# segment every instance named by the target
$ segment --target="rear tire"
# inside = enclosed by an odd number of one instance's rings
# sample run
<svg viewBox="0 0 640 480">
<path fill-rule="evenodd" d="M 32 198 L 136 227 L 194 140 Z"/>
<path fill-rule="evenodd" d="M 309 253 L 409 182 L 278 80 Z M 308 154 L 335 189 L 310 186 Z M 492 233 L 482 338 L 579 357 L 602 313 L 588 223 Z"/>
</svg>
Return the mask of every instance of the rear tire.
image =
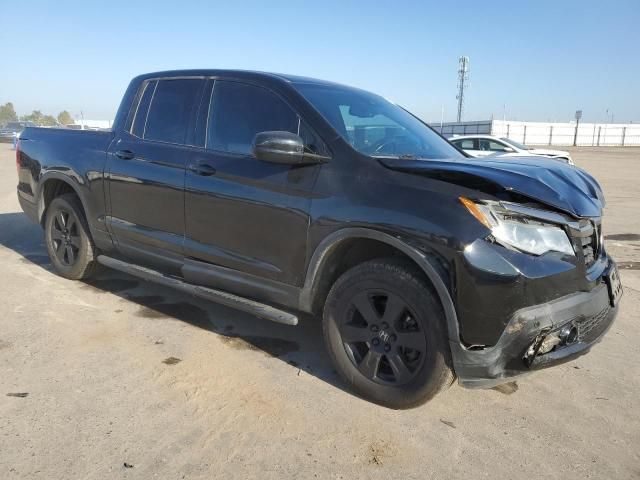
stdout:
<svg viewBox="0 0 640 480">
<path fill-rule="evenodd" d="M 435 293 L 419 271 L 409 262 L 396 259 L 377 259 L 357 266 L 344 273 L 331 288 L 324 308 L 323 328 L 326 345 L 338 372 L 347 384 L 359 395 L 378 404 L 395 409 L 412 408 L 428 401 L 444 388 L 450 386 L 453 380 L 445 317 Z"/>
<path fill-rule="evenodd" d="M 65 194 L 52 200 L 47 210 L 45 221 L 45 236 L 48 253 L 55 270 L 57 274 L 68 279 L 77 280 L 89 278 L 99 268 L 96 259 L 96 249 L 91 237 L 87 221 L 80 201 L 75 194 Z"/>
</svg>

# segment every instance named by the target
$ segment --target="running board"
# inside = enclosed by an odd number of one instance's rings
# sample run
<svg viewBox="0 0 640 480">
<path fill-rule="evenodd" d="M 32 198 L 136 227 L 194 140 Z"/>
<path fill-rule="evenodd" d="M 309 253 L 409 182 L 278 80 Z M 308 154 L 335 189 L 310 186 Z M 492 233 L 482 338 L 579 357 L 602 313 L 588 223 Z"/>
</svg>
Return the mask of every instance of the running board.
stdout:
<svg viewBox="0 0 640 480">
<path fill-rule="evenodd" d="M 103 255 L 98 255 L 97 261 L 104 266 L 150 281 L 182 291 L 186 293 L 255 315 L 262 318 L 279 323 L 294 326 L 298 324 L 298 317 L 291 313 L 248 299 L 225 292 L 188 283 L 181 280 L 161 273 L 154 270 L 129 263 Z"/>
</svg>

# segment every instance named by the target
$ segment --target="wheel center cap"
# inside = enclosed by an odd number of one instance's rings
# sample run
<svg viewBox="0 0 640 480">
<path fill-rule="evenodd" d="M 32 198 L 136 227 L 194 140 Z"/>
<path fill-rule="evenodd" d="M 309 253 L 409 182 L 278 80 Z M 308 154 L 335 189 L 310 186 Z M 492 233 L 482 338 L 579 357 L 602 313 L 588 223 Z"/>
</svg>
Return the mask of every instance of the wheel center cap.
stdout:
<svg viewBox="0 0 640 480">
<path fill-rule="evenodd" d="M 390 336 L 389 332 L 388 334 L 385 330 L 380 330 L 378 333 L 378 337 L 385 343 L 389 341 Z"/>
</svg>

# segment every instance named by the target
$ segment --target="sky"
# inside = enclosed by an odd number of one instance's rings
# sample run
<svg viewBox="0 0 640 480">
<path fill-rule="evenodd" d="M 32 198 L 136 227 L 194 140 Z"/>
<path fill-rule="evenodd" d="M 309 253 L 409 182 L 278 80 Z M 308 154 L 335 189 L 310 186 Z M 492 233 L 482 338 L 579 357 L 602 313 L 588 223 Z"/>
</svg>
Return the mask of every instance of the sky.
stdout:
<svg viewBox="0 0 640 480">
<path fill-rule="evenodd" d="M 444 108 L 444 120 L 455 120 L 458 58 L 463 55 L 470 57 L 470 78 L 464 110 L 464 120 L 503 119 L 538 121 L 571 121 L 577 109 L 583 110 L 583 122 L 612 120 L 616 122 L 640 121 L 640 0 L 466 1 L 352 1 L 346 0 L 298 1 L 120 1 L 24 1 L 0 0 L 0 42 L 4 56 L 0 68 L 0 104 L 11 101 L 20 115 L 36 109 L 54 115 L 66 108 L 76 119 L 82 113 L 86 119 L 112 119 L 130 78 L 151 71 L 188 68 L 233 68 L 277 72 L 316 77 L 370 90 L 393 100 L 428 121 L 439 122 Z"/>
</svg>

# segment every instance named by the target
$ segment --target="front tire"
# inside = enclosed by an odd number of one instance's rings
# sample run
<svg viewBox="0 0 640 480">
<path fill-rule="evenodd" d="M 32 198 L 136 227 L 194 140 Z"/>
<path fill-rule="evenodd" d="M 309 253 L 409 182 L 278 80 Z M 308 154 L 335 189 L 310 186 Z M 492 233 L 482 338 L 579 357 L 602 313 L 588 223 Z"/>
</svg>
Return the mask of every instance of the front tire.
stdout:
<svg viewBox="0 0 640 480">
<path fill-rule="evenodd" d="M 66 194 L 52 200 L 47 210 L 45 221 L 45 237 L 48 253 L 56 273 L 63 277 L 74 280 L 80 280 L 90 277 L 98 267 L 96 260 L 96 249 L 93 243 L 81 203 L 77 196 L 73 194 Z"/>
<path fill-rule="evenodd" d="M 361 264 L 344 273 L 332 287 L 326 301 L 323 318 L 323 330 L 328 351 L 340 376 L 359 395 L 381 405 L 396 409 L 412 408 L 428 401 L 444 388 L 452 384 L 453 378 L 444 314 L 433 290 L 416 268 L 408 262 L 394 259 L 378 259 Z"/>
</svg>

